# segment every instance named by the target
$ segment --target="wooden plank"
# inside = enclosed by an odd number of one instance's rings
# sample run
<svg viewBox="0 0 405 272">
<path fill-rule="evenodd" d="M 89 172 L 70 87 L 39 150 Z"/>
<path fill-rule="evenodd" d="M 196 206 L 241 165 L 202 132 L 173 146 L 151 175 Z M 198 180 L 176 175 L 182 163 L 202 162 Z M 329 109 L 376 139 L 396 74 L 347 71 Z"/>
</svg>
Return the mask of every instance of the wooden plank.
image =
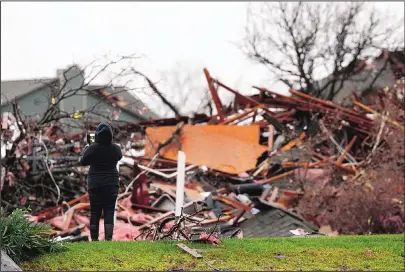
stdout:
<svg viewBox="0 0 405 272">
<path fill-rule="evenodd" d="M 350 150 L 354 143 L 357 138 L 357 136 L 354 136 L 347 146 L 346 147 L 339 157 L 336 162 L 336 165 L 342 165 L 343 160 L 345 159 L 346 155 Z"/>
<path fill-rule="evenodd" d="M 224 120 L 224 115 L 222 110 L 223 108 L 221 101 L 216 88 L 215 87 L 213 83 L 213 81 L 207 69 L 205 67 L 203 70 L 207 80 L 209 89 L 211 93 L 211 96 L 213 100 L 217 110 L 218 116 L 220 117 L 220 121 L 223 122 Z"/>
<path fill-rule="evenodd" d="M 381 117 L 382 117 L 382 115 L 374 110 L 366 106 L 355 100 L 352 100 L 352 102 L 363 109 Z M 404 126 L 397 122 L 390 119 L 387 119 L 388 122 L 395 126 L 403 131 L 405 130 Z"/>
<path fill-rule="evenodd" d="M 265 200 L 271 191 L 272 188 L 270 186 L 265 189 L 260 197 L 260 199 Z"/>
<path fill-rule="evenodd" d="M 268 202 L 270 203 L 274 203 L 278 195 L 278 187 L 275 187 L 273 191 L 272 192 L 272 193 Z"/>
<path fill-rule="evenodd" d="M 178 246 L 178 247 L 191 255 L 196 258 L 202 258 L 202 255 L 198 254 L 196 250 L 192 249 L 185 245 L 181 243 L 176 245 Z"/>
</svg>

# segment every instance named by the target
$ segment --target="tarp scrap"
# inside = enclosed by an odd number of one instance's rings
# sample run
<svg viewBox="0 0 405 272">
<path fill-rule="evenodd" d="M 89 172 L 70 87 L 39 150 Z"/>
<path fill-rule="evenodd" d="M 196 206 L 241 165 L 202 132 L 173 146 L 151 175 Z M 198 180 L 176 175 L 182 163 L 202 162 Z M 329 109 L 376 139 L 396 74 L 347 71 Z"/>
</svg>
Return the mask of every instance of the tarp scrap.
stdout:
<svg viewBox="0 0 405 272">
<path fill-rule="evenodd" d="M 179 138 L 180 144 L 175 140 L 169 145 L 161 150 L 161 155 L 168 159 L 177 160 L 177 153 L 179 148 L 187 154 L 186 159 L 187 163 L 202 166 L 204 165 L 210 168 L 220 171 L 232 174 L 238 174 L 255 168 L 257 159 L 266 149 L 266 147 L 259 145 L 259 125 L 241 126 L 217 126 L 213 125 L 197 126 L 185 125 Z M 155 153 L 155 149 L 158 145 L 171 137 L 176 128 L 175 126 L 169 126 L 165 127 L 148 127 L 146 130 L 147 136 L 145 156 L 151 158 Z"/>
</svg>

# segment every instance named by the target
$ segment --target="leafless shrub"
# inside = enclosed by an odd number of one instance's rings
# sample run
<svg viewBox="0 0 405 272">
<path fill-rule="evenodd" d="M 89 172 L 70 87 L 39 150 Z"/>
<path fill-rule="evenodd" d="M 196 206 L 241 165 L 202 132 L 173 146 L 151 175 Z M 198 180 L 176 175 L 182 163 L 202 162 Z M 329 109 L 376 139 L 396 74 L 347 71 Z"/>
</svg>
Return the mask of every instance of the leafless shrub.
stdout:
<svg viewBox="0 0 405 272">
<path fill-rule="evenodd" d="M 339 232 L 344 234 L 393 233 L 401 233 L 405 230 L 404 225 L 404 137 L 402 131 L 387 121 L 381 130 L 383 122 L 382 118 L 377 118 L 369 138 L 364 139 L 362 148 L 364 159 L 363 164 L 358 170 L 356 175 L 350 176 L 340 170 L 333 165 L 329 165 L 329 175 L 313 179 L 306 178 L 303 184 L 305 193 L 299 204 L 299 210 L 305 216 L 320 225 L 330 225 Z M 403 114 L 403 107 L 387 95 L 383 101 L 382 111 L 393 121 Z M 307 149 L 312 149 L 311 144 L 320 144 L 313 138 Z M 363 147 L 367 141 L 369 145 Z"/>
</svg>

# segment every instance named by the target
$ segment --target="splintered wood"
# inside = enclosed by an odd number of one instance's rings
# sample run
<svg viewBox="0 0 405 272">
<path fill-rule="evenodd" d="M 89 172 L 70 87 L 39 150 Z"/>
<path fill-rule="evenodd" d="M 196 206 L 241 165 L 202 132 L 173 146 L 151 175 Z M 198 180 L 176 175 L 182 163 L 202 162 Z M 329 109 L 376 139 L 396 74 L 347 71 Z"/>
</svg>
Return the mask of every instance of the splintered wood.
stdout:
<svg viewBox="0 0 405 272">
<path fill-rule="evenodd" d="M 178 247 L 191 255 L 196 258 L 202 258 L 203 256 L 199 254 L 196 250 L 192 249 L 185 245 L 181 243 L 176 245 L 178 246 Z"/>
</svg>

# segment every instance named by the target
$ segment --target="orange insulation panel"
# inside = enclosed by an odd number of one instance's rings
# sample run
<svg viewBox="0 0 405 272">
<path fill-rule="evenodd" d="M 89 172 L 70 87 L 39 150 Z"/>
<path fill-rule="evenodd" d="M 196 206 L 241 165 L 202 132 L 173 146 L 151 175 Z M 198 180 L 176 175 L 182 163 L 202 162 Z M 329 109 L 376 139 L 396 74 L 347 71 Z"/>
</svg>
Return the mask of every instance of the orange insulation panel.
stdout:
<svg viewBox="0 0 405 272">
<path fill-rule="evenodd" d="M 192 164 L 200 166 L 204 165 L 209 168 L 231 174 L 238 174 L 255 168 L 257 158 L 268 149 L 259 144 L 259 125 L 241 126 L 221 126 L 211 125 L 199 126 L 185 125 L 180 135 L 181 149 L 186 155 L 186 162 Z M 148 127 L 146 130 L 147 135 L 146 139 L 145 156 L 151 158 L 155 153 L 157 146 L 171 137 L 176 128 L 175 126 L 168 126 L 164 127 Z M 179 146 L 175 139 L 172 143 L 161 150 L 161 154 L 165 159 L 177 160 L 177 154 Z"/>
</svg>

